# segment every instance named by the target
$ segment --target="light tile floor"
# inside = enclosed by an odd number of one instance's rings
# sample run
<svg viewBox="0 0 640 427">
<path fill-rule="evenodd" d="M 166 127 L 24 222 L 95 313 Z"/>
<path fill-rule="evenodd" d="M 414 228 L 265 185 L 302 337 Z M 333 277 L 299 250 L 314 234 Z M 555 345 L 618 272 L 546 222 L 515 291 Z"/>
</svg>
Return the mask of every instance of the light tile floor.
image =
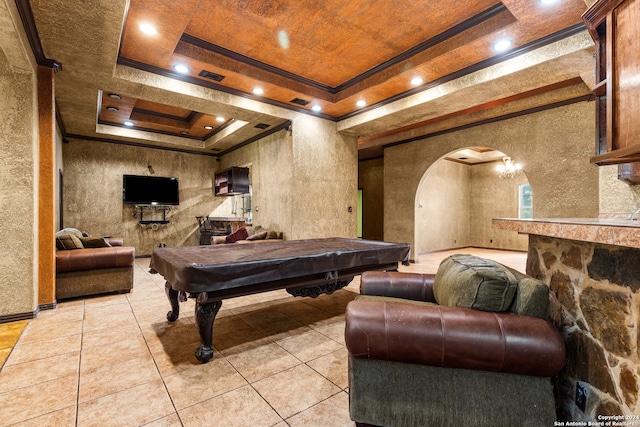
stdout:
<svg viewBox="0 0 640 427">
<path fill-rule="evenodd" d="M 358 294 L 358 277 L 346 289 L 316 298 L 294 298 L 282 290 L 224 301 L 215 323 L 214 334 L 215 356 L 209 364 L 199 364 L 193 354 L 199 342 L 191 301 L 182 304 L 180 319 L 172 324 L 164 319 L 169 307 L 165 294 L 162 276 L 148 274 L 148 259 L 137 259 L 131 294 L 101 296 L 60 303 L 57 309 L 43 312 L 34 320 L 0 325 L 0 426 L 198 426 L 202 425 L 295 427 L 300 426 L 353 426 L 348 414 L 347 352 L 344 343 L 344 313 L 346 305 Z M 490 258 L 524 271 L 527 253 L 466 248 L 420 256 L 420 262 L 400 270 L 434 274 L 441 260 L 452 253 L 471 253 Z"/>
</svg>

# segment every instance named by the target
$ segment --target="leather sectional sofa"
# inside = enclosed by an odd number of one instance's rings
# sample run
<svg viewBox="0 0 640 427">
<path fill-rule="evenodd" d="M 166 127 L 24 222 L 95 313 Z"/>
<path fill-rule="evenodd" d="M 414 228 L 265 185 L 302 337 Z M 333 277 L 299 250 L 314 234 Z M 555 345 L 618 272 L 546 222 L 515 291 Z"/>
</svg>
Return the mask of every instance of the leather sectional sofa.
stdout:
<svg viewBox="0 0 640 427">
<path fill-rule="evenodd" d="M 59 300 L 90 295 L 115 292 L 128 293 L 133 287 L 133 271 L 135 259 L 135 248 L 124 246 L 122 238 L 91 238 L 74 229 L 64 229 L 56 234 L 56 298 Z"/>
</svg>

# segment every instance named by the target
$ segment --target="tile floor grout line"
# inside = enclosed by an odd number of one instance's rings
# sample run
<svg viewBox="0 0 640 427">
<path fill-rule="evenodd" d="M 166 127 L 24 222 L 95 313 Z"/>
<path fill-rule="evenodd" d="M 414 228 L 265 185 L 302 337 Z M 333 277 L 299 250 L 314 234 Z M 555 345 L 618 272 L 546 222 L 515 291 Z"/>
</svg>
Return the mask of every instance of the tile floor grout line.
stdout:
<svg viewBox="0 0 640 427">
<path fill-rule="evenodd" d="M 256 299 L 255 301 L 251 300 L 239 302 L 239 304 L 235 305 L 228 309 L 231 315 L 238 316 L 238 320 L 254 329 L 263 331 L 260 333 L 268 338 L 269 342 L 274 343 L 288 354 L 294 357 L 295 360 L 300 361 L 296 365 L 272 374 L 250 383 L 230 361 L 226 356 L 216 349 L 217 352 L 224 361 L 231 366 L 234 371 L 244 380 L 245 384 L 205 400 L 211 400 L 230 392 L 249 385 L 255 393 L 259 395 L 275 413 L 280 420 L 273 425 L 281 424 L 289 426 L 296 425 L 300 421 L 296 418 L 296 422 L 291 421 L 292 418 L 307 411 L 332 398 L 341 394 L 340 392 L 344 392 L 348 394 L 348 386 L 344 388 L 332 381 L 325 375 L 313 368 L 310 364 L 319 359 L 326 356 L 343 351 L 344 344 L 326 334 L 332 334 L 335 338 L 337 330 L 331 322 L 329 325 L 321 325 L 315 327 L 326 328 L 324 333 L 309 325 L 315 323 L 312 316 L 308 317 L 312 320 L 304 321 L 297 320 L 302 317 L 294 310 L 289 312 L 299 316 L 295 317 L 291 317 L 285 314 L 288 310 L 284 310 L 284 305 L 280 306 L 279 304 L 273 303 L 273 300 L 264 300 Z M 271 404 L 258 392 L 254 386 L 257 382 L 274 376 L 278 374 L 300 366 L 304 365 L 323 378 L 329 383 L 336 387 L 339 391 L 320 401 L 315 403 L 309 407 L 298 412 L 285 419 L 279 414 Z M 254 326 L 246 320 L 244 314 L 257 310 L 257 308 L 247 310 L 252 304 L 256 304 L 262 307 L 266 303 L 263 307 L 271 309 L 275 307 L 281 307 L 285 312 L 281 312 L 276 308 L 279 313 L 285 315 L 285 318 L 300 324 L 315 332 L 333 342 L 340 344 L 342 348 L 332 351 L 321 356 L 317 356 L 310 360 L 305 362 L 286 349 L 276 341 L 276 337 L 281 335 L 279 333 L 266 331 Z M 79 399 L 80 396 L 81 376 L 80 368 L 82 363 L 83 349 L 85 338 L 87 339 L 87 344 L 89 344 L 90 337 L 84 337 L 85 332 L 89 333 L 93 331 L 85 331 L 86 322 L 87 308 L 91 311 L 95 309 L 102 310 L 106 310 L 105 314 L 109 311 L 108 307 L 112 307 L 111 312 L 119 312 L 116 301 L 104 305 L 100 304 L 95 305 L 92 303 L 87 305 L 87 299 L 82 300 L 82 328 L 80 340 L 80 355 L 78 360 L 77 381 L 77 393 L 75 405 L 75 425 L 77 426 L 79 422 L 79 413 L 78 409 L 80 404 Z M 302 298 L 294 300 L 298 303 L 301 303 L 318 312 L 318 316 L 326 315 L 328 319 L 339 315 L 332 312 L 336 311 L 336 308 L 346 302 L 343 297 L 335 301 L 339 304 L 337 307 L 327 301 L 323 302 L 315 299 L 309 301 L 312 302 L 319 301 L 318 305 L 305 302 Z M 175 413 L 180 425 L 185 425 L 182 418 L 179 413 L 169 391 L 165 377 L 160 370 L 159 366 L 160 358 L 155 356 L 151 351 L 150 344 L 153 342 L 148 340 L 144 333 L 141 334 L 145 345 L 150 354 L 162 381 L 166 392 L 171 402 L 175 412 L 167 415 L 164 417 L 171 416 Z M 165 289 L 160 285 L 152 277 L 147 288 L 147 279 L 151 277 L 142 266 L 137 265 L 140 271 L 136 269 L 137 275 L 137 280 L 141 281 L 144 285 L 142 295 L 146 295 L 146 292 L 152 292 L 154 296 L 156 293 L 163 294 Z M 127 293 L 126 298 L 139 331 L 142 332 L 143 327 L 146 323 L 145 318 L 146 308 L 139 304 L 136 296 L 131 299 Z M 423 263 L 416 263 L 414 267 L 417 269 L 432 269 L 428 262 Z M 13 352 L 15 346 L 22 338 L 25 331 L 31 322 L 30 320 L 23 329 L 11 350 Z M 7 362 L 11 356 L 11 352 L 0 367 L 0 372 L 4 369 Z M 197 327 L 192 318 L 188 318 L 193 327 Z M 490 253 L 487 255 L 480 255 L 487 258 L 493 258 Z M 317 363 L 318 368 L 325 369 L 321 363 Z M 69 411 L 73 404 L 63 408 Z M 335 370 L 329 370 L 327 375 L 331 375 Z M 139 313 L 132 307 L 139 306 Z M 345 290 L 357 294 L 357 292 L 347 289 Z M 279 294 L 274 294 L 274 298 L 279 298 Z M 147 423 L 152 423 L 159 420 L 147 421 Z M 203 402 L 193 403 L 193 406 Z M 303 315 L 307 310 L 302 310 Z M 189 317 L 183 315 L 183 319 Z M 334 376 L 334 379 L 341 379 Z M 54 412 L 47 412 L 48 415 Z M 47 414 L 40 414 L 39 417 Z M 71 416 L 68 420 L 71 421 Z M 248 319 L 253 319 L 248 317 Z"/>
<path fill-rule="evenodd" d="M 86 300 L 83 300 L 82 309 L 82 330 L 81 335 L 79 356 L 78 360 L 77 375 L 77 385 L 76 398 L 75 417 L 75 421 L 74 425 L 77 426 L 79 419 L 79 407 L 81 375 L 81 369 L 83 349 L 84 333 L 84 325 L 86 310 Z"/>
<path fill-rule="evenodd" d="M 277 423 L 273 424 L 273 426 L 277 425 L 280 422 L 284 422 L 288 424 L 285 419 L 285 418 L 280 415 L 280 414 L 272 404 L 268 402 L 264 396 L 254 387 L 252 383 L 249 383 L 249 385 L 260 397 L 274 412 L 280 419 L 280 420 L 282 420 Z M 263 379 L 256 381 L 257 382 L 262 380 Z"/>
<path fill-rule="evenodd" d="M 146 337 L 140 325 L 140 321 L 135 311 L 133 306 L 131 305 L 131 301 L 128 297 L 128 295 L 126 295 L 128 303 L 131 309 L 138 328 L 140 332 L 151 357 L 153 361 L 155 367 L 162 382 L 163 386 L 165 390 L 177 417 L 181 425 L 184 426 L 184 424 L 181 418 L 173 398 L 169 390 L 164 377 L 152 352 Z M 155 420 L 149 421 L 152 422 L 157 421 L 168 416 L 170 416 L 166 415 Z M 135 277 L 134 280 L 135 283 Z"/>
<path fill-rule="evenodd" d="M 331 395 L 326 398 L 319 401 L 309 407 L 294 414 L 293 414 L 285 420 L 289 426 L 290 424 L 286 421 L 296 416 L 297 415 L 317 406 L 326 401 L 344 392 L 348 394 L 345 390 L 341 389 L 337 392 Z"/>
</svg>

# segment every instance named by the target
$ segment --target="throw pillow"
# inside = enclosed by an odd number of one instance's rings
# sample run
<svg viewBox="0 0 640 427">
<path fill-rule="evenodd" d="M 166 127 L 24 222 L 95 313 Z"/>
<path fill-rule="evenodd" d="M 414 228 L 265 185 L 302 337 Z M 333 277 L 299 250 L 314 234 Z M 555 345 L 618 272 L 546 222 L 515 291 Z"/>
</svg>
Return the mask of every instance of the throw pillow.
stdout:
<svg viewBox="0 0 640 427">
<path fill-rule="evenodd" d="M 63 233 L 56 236 L 56 248 L 60 250 L 84 249 L 84 247 L 79 237 L 72 233 Z"/>
<path fill-rule="evenodd" d="M 58 235 L 61 235 L 72 234 L 79 238 L 83 237 L 83 233 L 79 230 L 78 229 L 69 227 L 70 228 L 65 228 L 57 232 L 56 232 L 55 236 L 58 237 Z"/>
<path fill-rule="evenodd" d="M 512 303 L 508 311 L 522 315 L 526 315 L 546 319 L 548 318 L 549 295 L 549 287 L 543 282 L 509 267 L 504 266 L 512 273 L 518 282 L 518 287 Z"/>
<path fill-rule="evenodd" d="M 505 267 L 494 261 L 466 254 L 457 254 L 444 259 L 440 265 L 434 280 L 434 296 L 439 305 L 464 307 L 487 311 L 507 311 L 511 305 L 517 289 L 518 283 L 514 275 Z"/>
<path fill-rule="evenodd" d="M 247 238 L 248 234 L 246 228 L 242 227 L 235 232 L 231 234 L 226 237 L 226 242 L 229 243 L 234 243 L 239 240 L 243 240 Z"/>
<path fill-rule="evenodd" d="M 81 237 L 80 240 L 85 248 L 93 248 L 110 247 L 111 245 L 103 238 L 98 237 L 98 238 L 85 237 Z"/>
<path fill-rule="evenodd" d="M 265 230 L 258 233 L 250 235 L 245 239 L 250 241 L 257 240 L 261 240 L 265 239 L 267 235 L 267 231 Z"/>
<path fill-rule="evenodd" d="M 278 234 L 277 232 L 272 230 L 268 230 L 266 237 L 266 239 L 276 239 L 278 238 Z"/>
</svg>

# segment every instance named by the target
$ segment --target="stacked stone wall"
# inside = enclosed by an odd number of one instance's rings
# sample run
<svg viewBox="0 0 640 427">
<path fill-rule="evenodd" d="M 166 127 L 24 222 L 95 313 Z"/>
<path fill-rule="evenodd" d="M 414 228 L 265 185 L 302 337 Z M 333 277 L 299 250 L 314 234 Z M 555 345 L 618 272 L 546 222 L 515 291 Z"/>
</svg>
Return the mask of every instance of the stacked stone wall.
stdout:
<svg viewBox="0 0 640 427">
<path fill-rule="evenodd" d="M 549 283 L 551 293 L 550 318 L 561 331 L 567 347 L 567 363 L 554 381 L 559 421 L 602 421 L 605 416 L 631 416 L 628 421 L 640 427 L 640 419 L 633 419 L 635 415 L 640 415 L 639 391 L 640 387 L 640 286 L 640 249 L 622 247 L 560 239 L 530 234 L 527 274 Z M 578 386 L 583 387 L 587 393 L 583 406 L 576 394 Z"/>
</svg>

